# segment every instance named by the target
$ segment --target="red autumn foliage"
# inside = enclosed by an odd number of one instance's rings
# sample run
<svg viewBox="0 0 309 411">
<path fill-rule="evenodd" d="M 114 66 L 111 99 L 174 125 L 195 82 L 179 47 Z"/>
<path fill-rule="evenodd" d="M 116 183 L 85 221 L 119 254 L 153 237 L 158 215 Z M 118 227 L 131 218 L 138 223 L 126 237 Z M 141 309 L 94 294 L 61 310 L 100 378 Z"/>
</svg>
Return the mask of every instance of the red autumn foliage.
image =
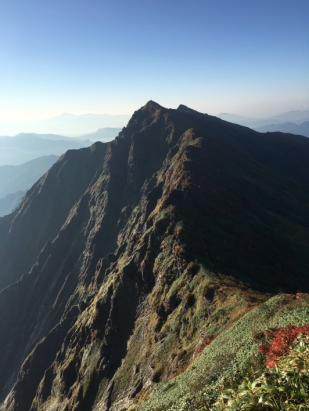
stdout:
<svg viewBox="0 0 309 411">
<path fill-rule="evenodd" d="M 280 357 L 288 355 L 291 345 L 295 340 L 299 334 L 309 334 L 309 324 L 301 326 L 290 326 L 279 328 L 272 334 L 271 342 L 262 344 L 258 349 L 260 353 L 266 355 L 266 366 L 269 368 L 273 368 L 277 364 Z"/>
<path fill-rule="evenodd" d="M 204 349 L 207 346 L 219 335 L 217 334 L 212 334 L 214 335 L 209 335 L 204 337 L 203 341 L 198 345 L 195 351 L 195 355 L 197 355 L 201 353 Z"/>
<path fill-rule="evenodd" d="M 308 300 L 309 294 L 307 293 L 297 293 L 295 296 L 296 299 L 304 299 Z"/>
<path fill-rule="evenodd" d="M 180 368 L 173 373 L 169 379 L 170 379 L 170 380 L 174 378 L 188 369 L 189 365 L 188 363 L 187 365 L 181 368 Z"/>
</svg>

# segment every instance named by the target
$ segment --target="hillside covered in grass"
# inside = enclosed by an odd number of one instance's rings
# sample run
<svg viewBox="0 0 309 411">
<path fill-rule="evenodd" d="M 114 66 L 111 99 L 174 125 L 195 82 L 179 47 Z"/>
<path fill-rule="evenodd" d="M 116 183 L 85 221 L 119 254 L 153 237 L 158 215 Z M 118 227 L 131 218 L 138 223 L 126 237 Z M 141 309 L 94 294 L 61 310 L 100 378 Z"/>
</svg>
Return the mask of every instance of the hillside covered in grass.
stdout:
<svg viewBox="0 0 309 411">
<path fill-rule="evenodd" d="M 128 124 L 111 143 L 98 142 L 88 148 L 67 152 L 29 191 L 13 214 L 0 218 L 0 309 L 3 314 L 0 320 L 0 411 L 52 411 L 195 410 L 217 406 L 223 387 L 238 386 L 248 370 L 262 370 L 258 347 L 268 343 L 271 331 L 283 327 L 309 324 L 308 292 L 309 288 L 309 140 L 304 137 L 275 133 L 263 134 L 192 110 L 182 105 L 176 110 L 164 108 L 151 101 L 134 113 Z"/>
</svg>

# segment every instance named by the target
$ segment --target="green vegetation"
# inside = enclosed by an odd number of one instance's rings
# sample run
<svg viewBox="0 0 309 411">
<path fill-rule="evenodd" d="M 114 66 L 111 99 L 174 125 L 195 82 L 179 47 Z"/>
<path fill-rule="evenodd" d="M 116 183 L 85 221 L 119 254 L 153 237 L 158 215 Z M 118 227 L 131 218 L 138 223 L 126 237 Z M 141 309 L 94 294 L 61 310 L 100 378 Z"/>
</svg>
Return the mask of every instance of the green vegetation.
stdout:
<svg viewBox="0 0 309 411">
<path fill-rule="evenodd" d="M 309 409 L 309 336 L 305 334 L 300 334 L 287 355 L 282 357 L 278 360 L 278 364 L 271 368 L 265 368 L 262 373 L 255 378 L 251 376 L 246 376 L 240 385 L 235 388 L 222 389 L 219 398 L 212 410 L 213 411 L 219 411 L 223 410 L 230 411 L 246 410 L 251 411 L 270 410 L 285 410 L 289 411 Z"/>
<path fill-rule="evenodd" d="M 243 389 L 242 380 L 252 383 L 262 374 L 265 367 L 262 362 L 258 347 L 266 342 L 268 331 L 283 327 L 304 325 L 309 323 L 309 312 L 308 295 L 303 294 L 300 298 L 290 295 L 279 295 L 270 299 L 259 307 L 252 310 L 239 319 L 233 326 L 222 331 L 194 360 L 188 369 L 169 381 L 154 385 L 152 395 L 149 400 L 132 409 L 138 411 L 166 411 L 170 410 L 185 411 L 210 410 L 212 406 L 214 411 L 223 409 L 225 399 L 217 396 L 222 392 L 230 395 L 231 401 L 239 390 Z M 267 376 L 274 379 L 277 368 L 268 370 Z M 288 364 L 289 360 L 282 359 L 280 364 Z M 308 346 L 304 352 L 308 352 Z M 254 387 L 258 388 L 257 382 Z"/>
</svg>

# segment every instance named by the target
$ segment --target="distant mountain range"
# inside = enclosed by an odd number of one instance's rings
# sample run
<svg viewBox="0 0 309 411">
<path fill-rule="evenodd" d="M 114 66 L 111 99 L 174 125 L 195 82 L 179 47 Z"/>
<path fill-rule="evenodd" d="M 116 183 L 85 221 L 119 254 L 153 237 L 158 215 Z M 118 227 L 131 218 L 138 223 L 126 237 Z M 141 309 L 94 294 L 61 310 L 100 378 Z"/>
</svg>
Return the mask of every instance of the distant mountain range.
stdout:
<svg viewBox="0 0 309 411">
<path fill-rule="evenodd" d="M 218 117 L 226 121 L 241 125 L 255 129 L 264 126 L 271 124 L 282 124 L 288 122 L 292 122 L 296 124 L 300 124 L 306 121 L 309 121 L 309 110 L 305 110 L 301 111 L 291 111 L 275 116 L 268 118 L 256 118 L 240 116 L 233 114 L 225 113 L 221 113 L 216 117 Z"/>
<path fill-rule="evenodd" d="M 291 122 L 287 122 L 282 124 L 270 124 L 260 127 L 255 128 L 253 129 L 259 132 L 273 132 L 277 131 L 281 132 L 294 134 L 309 137 L 309 121 L 306 121 L 300 124 L 296 124 Z"/>
<path fill-rule="evenodd" d="M 20 133 L 14 137 L 10 137 L 6 136 L 0 137 L 0 166 L 5 165 L 18 165 L 32 160 L 36 158 L 48 155 L 54 155 L 59 156 L 70 149 L 77 149 L 90 146 L 95 141 L 110 141 L 115 138 L 121 129 L 119 128 L 102 128 L 93 133 L 76 138 L 53 134 Z"/>
<path fill-rule="evenodd" d="M 52 155 L 40 157 L 23 164 L 14 166 L 15 165 L 8 165 L 0 166 L 0 198 L 2 198 L 8 194 L 10 194 L 20 190 L 24 191 L 30 188 L 58 159 L 58 156 Z"/>
<path fill-rule="evenodd" d="M 103 128 L 99 128 L 96 132 L 82 135 L 80 138 L 89 140 L 94 141 L 108 142 L 113 140 L 120 132 L 122 128 L 118 128 L 107 127 Z"/>
<path fill-rule="evenodd" d="M 14 137 L 0 137 L 0 165 L 19 165 L 39 157 L 53 154 L 58 156 L 70 149 L 77 149 L 91 145 L 92 141 L 80 141 L 76 139 L 62 138 L 60 140 L 60 136 L 42 135 L 22 133 Z M 59 136 L 59 140 L 55 138 Z"/>
<path fill-rule="evenodd" d="M 125 126 L 129 120 L 130 116 L 128 115 L 89 114 L 79 115 L 65 113 L 52 118 L 28 122 L 0 122 L 0 135 L 7 135 L 12 136 L 22 132 L 30 133 L 35 132 L 41 134 L 51 133 L 69 136 L 80 136 L 87 133 L 91 133 L 100 128 L 121 128 Z"/>
</svg>

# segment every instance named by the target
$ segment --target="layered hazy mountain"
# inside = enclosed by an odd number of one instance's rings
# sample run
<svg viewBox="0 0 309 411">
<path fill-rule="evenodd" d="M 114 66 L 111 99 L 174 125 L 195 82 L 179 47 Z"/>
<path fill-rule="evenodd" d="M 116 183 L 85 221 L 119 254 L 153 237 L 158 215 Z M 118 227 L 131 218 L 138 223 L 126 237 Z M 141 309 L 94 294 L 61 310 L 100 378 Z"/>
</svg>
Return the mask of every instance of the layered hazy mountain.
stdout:
<svg viewBox="0 0 309 411">
<path fill-rule="evenodd" d="M 13 137 L 8 137 L 6 136 L 0 137 L 0 165 L 18 165 L 39 157 L 49 155 L 55 155 L 59 156 L 69 149 L 77 149 L 89 146 L 95 141 L 110 141 L 117 136 L 120 130 L 119 128 L 102 128 L 93 133 L 75 138 L 60 135 L 52 134 L 21 133 Z"/>
<path fill-rule="evenodd" d="M 108 143 L 97 142 L 89 147 L 67 151 L 29 191 L 13 213 L 0 219 L 0 411 L 109 411 L 196 410 L 212 406 L 224 379 L 231 380 L 249 366 L 260 342 L 277 327 L 309 323 L 309 305 L 307 295 L 309 288 L 309 138 L 282 133 L 260 133 L 193 110 L 183 105 L 174 111 L 151 101 L 134 114 L 115 140 Z"/>
<path fill-rule="evenodd" d="M 14 137 L 0 137 L 0 166 L 5 165 L 19 165 L 39 157 L 50 155 L 54 155 L 59 156 L 69 149 L 78 149 L 92 144 L 91 140 L 85 141 L 79 141 L 75 139 L 63 138 L 60 136 L 40 135 L 32 133 L 22 133 Z"/>
<path fill-rule="evenodd" d="M 256 128 L 273 124 L 271 125 L 282 124 L 287 122 L 291 122 L 296 124 L 300 124 L 306 121 L 309 121 L 309 110 L 302 110 L 304 111 L 298 110 L 300 111 L 292 111 L 288 112 L 275 116 L 267 118 L 257 118 L 241 116 L 236 115 L 227 113 L 219 113 L 218 117 L 226 121 L 252 128 L 256 129 Z M 275 131 L 281 131 L 279 130 L 272 130 Z M 270 129 L 266 131 L 271 131 Z"/>
<path fill-rule="evenodd" d="M 112 140 L 120 133 L 121 129 L 122 128 L 105 127 L 104 128 L 100 128 L 95 132 L 87 134 L 81 135 L 80 139 L 90 140 L 94 142 L 96 141 L 107 142 L 111 141 Z"/>
<path fill-rule="evenodd" d="M 19 203 L 25 193 L 57 160 L 59 156 L 50 155 L 48 156 L 40 157 L 23 164 L 14 166 L 12 165 L 8 165 L 0 166 L 0 216 L 10 213 Z"/>
<path fill-rule="evenodd" d="M 26 194 L 27 190 L 23 190 L 25 191 L 17 191 L 13 193 L 8 194 L 0 199 L 0 217 L 11 213 L 18 206 L 25 194 Z"/>
<path fill-rule="evenodd" d="M 261 132 L 275 132 L 277 131 L 286 133 L 290 133 L 304 136 L 309 137 L 309 120 L 304 122 L 300 124 L 296 124 L 291 122 L 288 122 L 280 124 L 270 124 L 260 127 L 254 128 L 256 131 Z"/>
<path fill-rule="evenodd" d="M 58 159 L 58 156 L 50 155 L 48 156 L 40 157 L 29 162 L 16 166 L 8 165 L 0 166 L 0 198 L 5 196 L 16 191 L 23 191 L 30 188 Z"/>
</svg>

